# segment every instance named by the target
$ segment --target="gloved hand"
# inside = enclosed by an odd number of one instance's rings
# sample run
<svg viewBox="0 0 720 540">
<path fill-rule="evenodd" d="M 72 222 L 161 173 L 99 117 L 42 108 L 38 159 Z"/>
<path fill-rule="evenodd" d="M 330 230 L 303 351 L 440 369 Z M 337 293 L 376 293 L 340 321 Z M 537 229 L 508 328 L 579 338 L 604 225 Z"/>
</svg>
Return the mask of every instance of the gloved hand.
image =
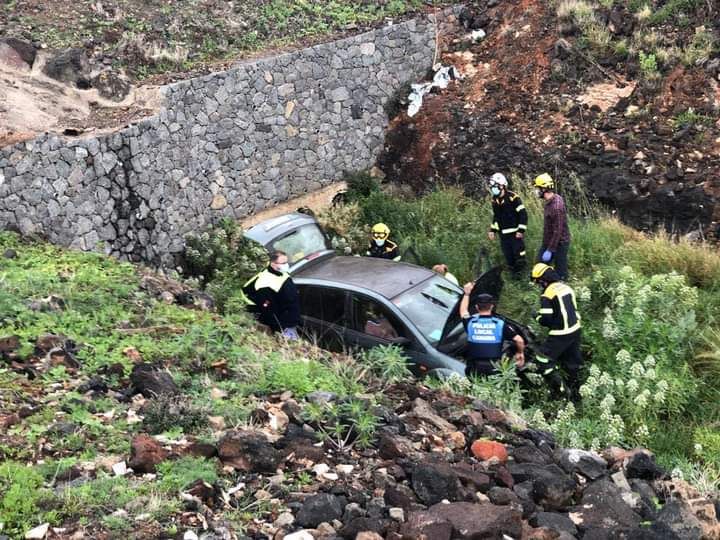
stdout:
<svg viewBox="0 0 720 540">
<path fill-rule="evenodd" d="M 553 256 L 553 252 L 549 250 L 545 250 L 541 256 L 542 262 L 546 263 L 550 262 Z"/>
</svg>

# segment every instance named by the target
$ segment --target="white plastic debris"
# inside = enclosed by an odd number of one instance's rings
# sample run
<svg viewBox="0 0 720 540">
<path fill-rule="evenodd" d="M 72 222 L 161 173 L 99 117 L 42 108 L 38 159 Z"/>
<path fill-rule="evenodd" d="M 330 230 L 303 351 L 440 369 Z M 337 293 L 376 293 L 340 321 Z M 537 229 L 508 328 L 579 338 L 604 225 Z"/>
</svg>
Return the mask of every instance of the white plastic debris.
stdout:
<svg viewBox="0 0 720 540">
<path fill-rule="evenodd" d="M 451 80 L 459 80 L 462 78 L 457 69 L 453 66 L 440 66 L 433 77 L 433 81 L 428 83 L 411 84 L 412 92 L 408 97 L 409 101 L 408 114 L 411 118 L 418 112 L 422 105 L 423 97 L 427 94 L 434 88 L 446 89 Z"/>
<path fill-rule="evenodd" d="M 471 41 L 475 42 L 479 42 L 480 41 L 486 37 L 486 34 L 484 30 L 480 29 L 476 30 L 475 30 L 470 33 L 470 37 Z"/>
<path fill-rule="evenodd" d="M 39 540 L 44 539 L 47 534 L 49 527 L 49 523 L 45 523 L 28 531 L 25 535 L 25 540 Z"/>
</svg>

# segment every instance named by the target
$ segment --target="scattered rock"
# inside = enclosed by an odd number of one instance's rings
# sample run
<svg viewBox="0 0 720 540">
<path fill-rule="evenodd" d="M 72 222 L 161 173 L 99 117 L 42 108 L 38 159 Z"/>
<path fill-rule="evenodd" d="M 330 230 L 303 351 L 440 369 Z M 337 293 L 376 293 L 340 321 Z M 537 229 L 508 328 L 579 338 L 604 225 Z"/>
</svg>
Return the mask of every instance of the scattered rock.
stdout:
<svg viewBox="0 0 720 540">
<path fill-rule="evenodd" d="M 537 512 L 530 520 L 530 524 L 534 527 L 543 527 L 561 533 L 563 532 L 573 536 L 577 536 L 577 528 L 571 519 L 562 514 L 550 512 Z"/>
<path fill-rule="evenodd" d="M 702 524 L 694 514 L 688 504 L 683 501 L 677 500 L 669 500 L 660 511 L 657 517 L 658 522 L 665 525 L 676 534 L 679 539 L 686 540 L 699 540 L 704 537 Z"/>
<path fill-rule="evenodd" d="M 508 458 L 508 454 L 504 445 L 495 441 L 480 439 L 472 443 L 471 450 L 476 458 L 486 462 L 491 459 L 495 459 L 501 463 L 505 463 Z"/>
<path fill-rule="evenodd" d="M 459 539 L 502 538 L 504 534 L 514 538 L 519 538 L 522 532 L 521 512 L 511 507 L 488 504 L 480 504 L 464 502 L 458 502 L 447 504 L 436 504 L 429 509 L 429 513 L 434 514 L 452 525 L 453 537 Z"/>
<path fill-rule="evenodd" d="M 406 523 L 401 526 L 400 532 L 404 538 L 442 540 L 450 540 L 453 532 L 453 526 L 448 519 L 435 513 L 428 511 L 419 511 L 417 512 L 411 512 Z"/>
<path fill-rule="evenodd" d="M 142 363 L 134 366 L 130 376 L 132 386 L 134 393 L 141 393 L 144 397 L 149 399 L 161 395 L 174 395 L 180 392 L 171 375 L 165 371 L 161 371 L 148 363 Z"/>
<path fill-rule="evenodd" d="M 142 434 L 134 437 L 131 443 L 129 466 L 137 473 L 154 473 L 156 470 L 156 465 L 165 460 L 168 456 L 168 452 L 154 439 L 148 435 Z"/>
<path fill-rule="evenodd" d="M 412 455 L 415 452 L 411 442 L 407 438 L 389 433 L 383 433 L 380 437 L 378 443 L 378 448 L 379 456 L 384 459 L 395 459 Z"/>
<path fill-rule="evenodd" d="M 29 71 L 32 67 L 35 61 L 37 53 L 35 46 L 30 43 L 14 38 L 4 38 L 0 40 L 0 63 L 11 68 L 25 71 Z"/>
<path fill-rule="evenodd" d="M 441 502 L 443 500 L 455 501 L 461 496 L 462 488 L 457 474 L 453 471 L 449 465 L 442 463 L 424 463 L 416 466 L 412 471 L 411 484 L 414 491 L 418 498 L 427 506 Z"/>
<path fill-rule="evenodd" d="M 253 472 L 275 472 L 280 462 L 281 456 L 280 452 L 274 448 L 263 434 L 259 432 L 237 431 L 228 431 L 218 443 L 218 455 L 223 463 L 244 471 Z"/>
<path fill-rule="evenodd" d="M 306 530 L 302 530 L 283 536 L 283 540 L 314 540 L 315 537 L 312 535 L 310 531 Z"/>
<path fill-rule="evenodd" d="M 575 492 L 576 483 L 573 480 L 563 475 L 538 478 L 533 485 L 533 497 L 535 502 L 550 510 L 561 510 L 570 505 Z"/>
<path fill-rule="evenodd" d="M 51 58 L 49 58 L 43 68 L 43 73 L 49 77 L 58 81 L 67 83 L 80 88 L 89 88 L 90 63 L 83 49 L 77 48 L 66 49 L 61 51 Z"/>
<path fill-rule="evenodd" d="M 104 69 L 90 79 L 90 85 L 97 90 L 101 97 L 116 102 L 121 102 L 129 95 L 132 86 L 128 78 L 121 75 L 110 69 Z"/>
<path fill-rule="evenodd" d="M 325 521 L 342 518 L 343 512 L 343 503 L 340 498 L 334 495 L 326 493 L 314 495 L 305 500 L 296 516 L 296 520 L 299 525 L 305 527 L 315 527 Z"/>
<path fill-rule="evenodd" d="M 569 474 L 578 473 L 591 480 L 595 480 L 607 473 L 607 462 L 600 456 L 593 452 L 577 449 L 561 449 L 556 452 L 556 460 L 563 470 Z"/>
<path fill-rule="evenodd" d="M 336 393 L 325 391 L 315 391 L 306 395 L 306 400 L 310 403 L 318 405 L 325 405 L 332 402 L 336 401 L 338 397 Z"/>
<path fill-rule="evenodd" d="M 627 478 L 636 478 L 650 481 L 658 479 L 664 476 L 665 472 L 656 464 L 654 458 L 646 452 L 638 452 L 631 456 L 625 464 L 625 470 Z"/>
<path fill-rule="evenodd" d="M 41 540 L 45 538 L 48 532 L 49 528 L 49 523 L 45 523 L 28 531 L 25 535 L 25 540 Z"/>
<path fill-rule="evenodd" d="M 570 511 L 570 517 L 581 531 L 596 528 L 601 529 L 624 528 L 634 528 L 638 526 L 641 520 L 640 516 L 632 510 L 622 498 L 622 492 L 613 484 L 606 480 L 597 480 L 585 488 L 580 504 Z"/>
</svg>

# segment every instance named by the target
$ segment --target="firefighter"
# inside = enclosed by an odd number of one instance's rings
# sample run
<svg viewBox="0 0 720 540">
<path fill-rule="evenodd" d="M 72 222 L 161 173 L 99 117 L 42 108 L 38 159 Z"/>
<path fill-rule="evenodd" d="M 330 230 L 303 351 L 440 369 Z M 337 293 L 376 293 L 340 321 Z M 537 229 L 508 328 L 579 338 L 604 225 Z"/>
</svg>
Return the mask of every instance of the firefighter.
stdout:
<svg viewBox="0 0 720 540">
<path fill-rule="evenodd" d="M 522 337 L 517 333 L 500 317 L 496 317 L 493 313 L 495 302 L 494 298 L 488 294 L 481 294 L 477 296 L 476 303 L 474 307 L 475 312 L 472 316 L 469 311 L 470 297 L 474 284 L 468 283 L 464 285 L 464 293 L 459 308 L 459 312 L 466 330 L 468 343 L 466 368 L 465 372 L 466 376 L 491 375 L 497 373 L 496 364 L 501 360 L 503 352 L 503 345 L 505 341 L 513 341 L 515 346 L 515 360 L 517 368 L 523 368 L 525 361 L 524 353 L 525 343 Z"/>
<path fill-rule="evenodd" d="M 270 254 L 270 262 L 267 268 L 260 272 L 248 281 L 243 288 L 243 292 L 250 301 L 249 310 L 255 314 L 260 322 L 268 326 L 275 332 L 281 332 L 287 339 L 298 339 L 297 328 L 300 322 L 300 303 L 298 290 L 289 274 L 289 266 L 287 254 L 279 250 Z"/>
<path fill-rule="evenodd" d="M 390 228 L 383 223 L 377 223 L 372 227 L 371 234 L 371 240 L 366 255 L 372 257 L 387 259 L 399 262 L 400 258 L 399 249 L 396 243 L 389 240 Z"/>
<path fill-rule="evenodd" d="M 568 225 L 567 211 L 563 197 L 555 192 L 555 182 L 549 174 L 543 173 L 535 178 L 534 185 L 538 197 L 545 201 L 543 239 L 537 261 L 553 265 L 561 280 L 568 280 L 568 255 L 571 237 Z"/>
<path fill-rule="evenodd" d="M 541 287 L 540 309 L 535 319 L 539 324 L 548 328 L 548 338 L 538 347 L 536 358 L 540 371 L 556 394 L 561 394 L 574 401 L 579 401 L 580 374 L 582 359 L 580 348 L 581 340 L 581 321 L 577 309 L 576 298 L 573 289 L 559 279 L 560 277 L 553 267 L 543 263 L 537 263 L 533 268 L 531 274 L 533 281 Z M 560 366 L 565 372 L 567 377 L 563 378 L 559 371 Z"/>
<path fill-rule="evenodd" d="M 494 173 L 490 180 L 490 189 L 493 196 L 492 200 L 493 220 L 488 236 L 493 241 L 498 233 L 500 237 L 500 245 L 506 261 L 513 273 L 517 276 L 521 275 L 525 265 L 525 257 L 526 253 L 524 241 L 524 237 L 527 227 L 528 216 L 524 204 L 517 194 L 508 190 L 508 181 L 502 173 Z"/>
</svg>

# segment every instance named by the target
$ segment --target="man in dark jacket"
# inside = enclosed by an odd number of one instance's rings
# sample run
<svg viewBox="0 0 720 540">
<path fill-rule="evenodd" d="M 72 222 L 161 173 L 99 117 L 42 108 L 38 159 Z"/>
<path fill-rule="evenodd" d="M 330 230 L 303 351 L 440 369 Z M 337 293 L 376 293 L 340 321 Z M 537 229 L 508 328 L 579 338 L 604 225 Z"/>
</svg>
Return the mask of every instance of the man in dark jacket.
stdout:
<svg viewBox="0 0 720 540">
<path fill-rule="evenodd" d="M 515 345 L 515 359 L 517 368 L 522 368 L 525 361 L 524 355 L 525 343 L 522 337 L 518 334 L 501 318 L 494 315 L 493 310 L 495 301 L 490 294 L 481 294 L 476 298 L 475 313 L 471 315 L 469 311 L 470 297 L 474 284 L 468 282 L 464 287 L 464 293 L 459 308 L 459 312 L 466 330 L 468 343 L 466 368 L 465 372 L 466 376 L 492 375 L 496 373 L 496 363 L 502 359 L 504 341 L 512 341 Z"/>
<path fill-rule="evenodd" d="M 249 280 L 242 289 L 245 294 L 252 303 L 249 307 L 250 311 L 256 314 L 260 322 L 268 326 L 275 332 L 280 332 L 289 339 L 297 339 L 297 327 L 300 322 L 300 306 L 298 290 L 288 273 L 289 267 L 287 255 L 281 251 L 276 251 L 271 254 L 268 267 Z"/>
<path fill-rule="evenodd" d="M 568 255 L 571 237 L 568 225 L 567 212 L 563 198 L 555 192 L 555 182 L 549 174 L 543 173 L 535 178 L 534 184 L 538 197 L 545 199 L 543 241 L 538 256 L 538 261 L 553 265 L 561 280 L 568 280 Z"/>
<path fill-rule="evenodd" d="M 524 204 L 517 194 L 508 190 L 508 181 L 502 173 L 494 173 L 490 180 L 490 189 L 493 196 L 492 200 L 493 220 L 488 236 L 491 241 L 499 233 L 502 252 L 508 265 L 516 276 L 521 274 L 525 266 L 525 257 L 526 253 L 524 241 L 524 237 L 527 227 L 528 216 Z"/>
<path fill-rule="evenodd" d="M 532 278 L 543 290 L 541 297 L 541 305 L 536 319 L 539 324 L 548 328 L 548 337 L 538 348 L 536 359 L 541 368 L 541 372 L 556 393 L 562 394 L 574 401 L 579 401 L 580 373 L 582 359 L 580 347 L 581 341 L 581 321 L 577 309 L 575 294 L 572 288 L 562 282 L 553 268 L 543 263 L 537 263 L 532 270 Z M 568 376 L 564 381 L 558 370 L 559 366 L 563 368 Z"/>
</svg>

